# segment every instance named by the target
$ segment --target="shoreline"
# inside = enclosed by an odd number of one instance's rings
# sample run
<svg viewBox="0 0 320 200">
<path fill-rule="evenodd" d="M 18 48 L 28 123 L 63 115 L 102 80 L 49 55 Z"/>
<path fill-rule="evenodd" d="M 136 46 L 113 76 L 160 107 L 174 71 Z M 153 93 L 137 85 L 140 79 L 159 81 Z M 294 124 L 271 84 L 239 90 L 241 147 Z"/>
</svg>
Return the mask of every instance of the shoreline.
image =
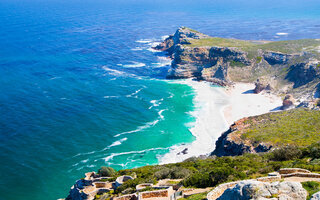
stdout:
<svg viewBox="0 0 320 200">
<path fill-rule="evenodd" d="M 189 85 L 194 90 L 195 94 L 193 102 L 194 102 L 195 109 L 189 113 L 195 118 L 195 120 L 192 125 L 189 129 L 190 133 L 196 138 L 193 142 L 184 144 L 178 144 L 171 147 L 169 153 L 162 155 L 159 159 L 159 164 L 163 164 L 181 162 L 186 159 L 195 156 L 206 155 L 214 150 L 214 144 L 223 131 L 225 131 L 228 127 L 227 123 L 223 114 L 223 108 L 228 104 L 227 97 L 224 91 L 224 88 L 219 86 L 214 86 L 208 82 L 204 82 L 194 81 L 190 79 L 183 80 L 174 80 L 174 83 L 185 84 Z"/>
<path fill-rule="evenodd" d="M 273 111 L 277 111 L 282 104 L 281 98 L 273 94 L 264 92 L 259 94 L 253 93 L 254 85 L 253 83 L 236 83 L 232 86 L 228 87 L 215 86 L 208 82 L 201 82 L 188 79 L 184 80 L 175 80 L 174 83 L 186 84 L 192 87 L 195 93 L 194 100 L 195 110 L 190 113 L 196 119 L 189 130 L 195 138 L 193 142 L 185 144 L 178 144 L 171 147 L 169 153 L 165 154 L 158 158 L 160 164 L 164 164 L 181 162 L 185 159 L 196 156 L 207 155 L 214 151 L 216 142 L 223 132 L 227 131 L 230 126 L 236 121 L 242 118 L 258 115 Z"/>
</svg>

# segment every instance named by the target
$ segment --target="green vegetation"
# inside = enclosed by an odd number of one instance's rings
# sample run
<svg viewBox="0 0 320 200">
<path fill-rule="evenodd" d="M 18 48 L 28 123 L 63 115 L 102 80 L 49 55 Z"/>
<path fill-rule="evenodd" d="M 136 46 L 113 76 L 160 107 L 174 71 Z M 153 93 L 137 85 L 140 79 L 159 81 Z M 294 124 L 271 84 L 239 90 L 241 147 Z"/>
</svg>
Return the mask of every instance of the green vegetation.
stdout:
<svg viewBox="0 0 320 200">
<path fill-rule="evenodd" d="M 193 157 L 179 163 L 160 165 L 148 166 L 132 169 L 125 169 L 117 172 L 109 167 L 102 167 L 99 171 L 100 174 L 109 175 L 113 174 L 113 181 L 116 176 L 125 175 L 135 175 L 137 178 L 127 181 L 115 190 L 113 194 L 109 194 L 100 196 L 104 198 L 110 198 L 110 196 L 127 194 L 136 192 L 136 185 L 143 183 L 151 183 L 156 184 L 159 179 L 183 179 L 179 184 L 190 188 L 195 187 L 199 188 L 212 187 L 216 186 L 222 183 L 239 180 L 255 178 L 265 176 L 269 173 L 284 168 L 303 168 L 315 172 L 320 172 L 320 111 L 301 109 L 293 109 L 295 110 L 271 113 L 249 118 L 244 121 L 243 128 L 238 129 L 242 134 L 242 139 L 254 141 L 252 143 L 265 142 L 269 142 L 279 146 L 272 152 L 256 154 L 245 154 L 241 156 L 229 157 L 231 156 L 221 157 L 212 156 L 205 158 L 197 158 Z M 320 190 L 319 183 L 308 182 L 303 185 L 308 191 L 310 196 L 315 191 Z M 186 200 L 201 200 L 205 197 L 205 193 L 187 197 Z M 148 187 L 143 190 L 154 190 Z"/>
<path fill-rule="evenodd" d="M 180 200 L 205 200 L 208 193 L 206 192 L 202 193 L 196 194 L 190 196 L 186 198 L 180 198 Z"/>
<path fill-rule="evenodd" d="M 255 44 L 249 41 L 248 41 L 233 39 L 222 38 L 216 37 L 209 37 L 211 38 L 196 39 L 190 40 L 191 44 L 187 45 L 188 46 L 193 47 L 208 46 L 212 46 L 229 47 L 249 47 L 254 45 Z"/>
<path fill-rule="evenodd" d="M 263 57 L 259 56 L 257 57 L 256 58 L 256 63 L 260 63 L 262 59 L 262 58 Z"/>
<path fill-rule="evenodd" d="M 245 140 L 249 140 L 253 143 L 257 144 L 261 142 L 265 142 L 270 143 L 274 145 L 286 145 L 307 146 L 320 141 L 320 112 L 315 110 L 299 109 L 295 109 L 287 111 L 270 113 L 258 116 L 248 118 L 244 123 L 250 126 L 242 130 L 241 139 Z"/>
<path fill-rule="evenodd" d="M 192 29 L 188 27 L 182 27 L 182 29 L 187 29 L 191 31 L 197 33 L 201 33 L 199 31 Z"/>
<path fill-rule="evenodd" d="M 231 62 L 230 60 L 230 66 L 233 67 L 245 67 L 246 65 L 241 62 L 236 61 L 232 60 Z"/>
<path fill-rule="evenodd" d="M 98 174 L 100 174 L 102 176 L 110 177 L 115 176 L 117 172 L 112 168 L 110 167 L 101 167 L 98 172 Z"/>
<path fill-rule="evenodd" d="M 123 195 L 136 192 L 135 186 L 142 183 L 151 183 L 155 184 L 159 179 L 170 178 L 175 171 L 182 170 L 186 171 L 180 177 L 184 179 L 179 183 L 186 187 L 199 187 L 197 188 L 213 187 L 219 184 L 232 181 L 255 178 L 265 176 L 270 172 L 276 171 L 282 168 L 303 168 L 315 172 L 320 172 L 320 143 L 316 143 L 306 147 L 291 147 L 285 146 L 269 153 L 251 154 L 246 154 L 241 156 L 227 157 L 215 157 L 215 156 L 204 158 L 190 158 L 180 163 L 162 165 L 148 166 L 132 169 L 127 169 L 118 171 L 117 176 L 124 175 L 130 175 L 134 173 L 138 176 L 136 179 L 127 181 L 113 192 L 100 195 L 98 199 L 107 199 L 113 196 Z M 187 198 L 189 200 L 199 200 L 205 198 L 205 193 L 194 195 Z M 164 174 L 160 177 L 155 176 L 160 172 L 165 172 L 163 171 L 170 172 Z M 311 189 L 314 188 L 314 184 L 309 184 L 309 194 L 311 194 Z M 148 191 L 153 190 L 153 188 L 148 187 L 142 191 Z"/>
<path fill-rule="evenodd" d="M 307 182 L 303 182 L 302 184 L 303 188 L 307 190 L 308 194 L 307 200 L 308 199 L 310 199 L 312 195 L 320 190 L 320 183 L 318 182 L 313 181 L 309 181 Z"/>
<path fill-rule="evenodd" d="M 211 38 L 195 39 L 190 40 L 191 44 L 185 46 L 194 47 L 210 46 L 227 47 L 235 47 L 241 50 L 248 52 L 248 56 L 251 58 L 255 58 L 258 50 L 259 49 L 266 51 L 272 51 L 284 53 L 289 54 L 298 53 L 302 51 L 306 51 L 319 55 L 319 52 L 316 50 L 319 45 L 320 47 L 320 40 L 316 39 L 306 39 L 296 40 L 278 41 L 274 42 L 258 41 L 250 41 L 234 39 L 221 38 L 217 37 L 209 37 Z M 258 63 L 258 58 L 257 61 Z"/>
</svg>

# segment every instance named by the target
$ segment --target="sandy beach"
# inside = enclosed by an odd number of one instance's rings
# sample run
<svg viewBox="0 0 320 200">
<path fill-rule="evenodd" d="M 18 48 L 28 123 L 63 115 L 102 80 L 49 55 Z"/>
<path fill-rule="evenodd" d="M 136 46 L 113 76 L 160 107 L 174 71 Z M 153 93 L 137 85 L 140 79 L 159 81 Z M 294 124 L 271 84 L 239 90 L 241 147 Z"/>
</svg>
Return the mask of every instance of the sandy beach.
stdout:
<svg viewBox="0 0 320 200">
<path fill-rule="evenodd" d="M 195 96 L 194 101 L 196 109 L 190 114 L 194 116 L 196 120 L 189 130 L 194 135 L 195 139 L 192 143 L 172 146 L 171 151 L 158 159 L 160 164 L 180 162 L 190 157 L 209 154 L 215 149 L 215 143 L 222 133 L 228 129 L 230 125 L 241 118 L 258 115 L 278 110 L 282 104 L 281 98 L 275 95 L 266 93 L 254 94 L 253 90 L 255 86 L 250 83 L 236 83 L 230 87 L 222 87 L 214 86 L 207 82 L 200 82 L 189 79 L 187 80 L 174 81 L 182 84 L 186 84 L 192 87 L 195 92 Z"/>
<path fill-rule="evenodd" d="M 253 83 L 237 83 L 231 87 L 225 88 L 225 91 L 228 97 L 229 104 L 224 108 L 223 112 L 228 125 L 230 125 L 234 122 L 244 117 L 259 115 L 273 111 L 278 111 L 282 105 L 282 101 L 281 97 L 275 95 L 270 93 L 262 92 L 259 94 L 254 94 L 253 90 L 255 86 Z"/>
</svg>

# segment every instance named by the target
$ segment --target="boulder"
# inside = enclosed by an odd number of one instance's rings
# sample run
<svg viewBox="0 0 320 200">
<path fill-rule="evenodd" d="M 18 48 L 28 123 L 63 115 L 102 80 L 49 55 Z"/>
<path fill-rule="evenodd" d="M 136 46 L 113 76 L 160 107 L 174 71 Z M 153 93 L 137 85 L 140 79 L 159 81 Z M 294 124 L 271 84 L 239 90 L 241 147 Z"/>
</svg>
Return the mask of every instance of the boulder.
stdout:
<svg viewBox="0 0 320 200">
<path fill-rule="evenodd" d="M 292 95 L 288 94 L 289 95 L 286 95 L 283 101 L 282 109 L 284 110 L 294 107 L 295 100 L 294 99 Z"/>
<path fill-rule="evenodd" d="M 311 196 L 310 200 L 320 200 L 320 191 L 316 193 Z"/>
<path fill-rule="evenodd" d="M 259 81 L 259 78 L 256 83 L 255 81 L 255 84 L 254 93 L 258 94 L 259 93 L 263 91 L 265 88 L 266 90 L 266 86 Z"/>
<path fill-rule="evenodd" d="M 252 180 L 248 180 L 240 182 L 232 188 L 225 190 L 223 194 L 217 200 L 247 200 L 251 199 L 258 200 L 267 199 L 271 199 L 278 200 L 276 199 L 286 200 L 284 199 L 305 200 L 307 197 L 307 191 L 303 188 L 301 184 L 297 182 L 290 182 L 286 181 L 282 182 L 273 182 L 271 183 L 267 182 L 263 182 Z"/>
</svg>

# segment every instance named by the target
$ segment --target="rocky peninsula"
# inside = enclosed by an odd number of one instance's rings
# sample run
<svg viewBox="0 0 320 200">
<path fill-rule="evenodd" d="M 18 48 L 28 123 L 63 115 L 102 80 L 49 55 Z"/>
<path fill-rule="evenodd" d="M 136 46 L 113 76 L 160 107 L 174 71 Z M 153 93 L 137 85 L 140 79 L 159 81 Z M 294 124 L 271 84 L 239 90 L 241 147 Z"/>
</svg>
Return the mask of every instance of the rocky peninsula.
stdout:
<svg viewBox="0 0 320 200">
<path fill-rule="evenodd" d="M 291 93 L 294 97 L 311 99 L 316 95 L 320 87 L 319 83 L 320 79 L 320 39 L 309 39 L 282 41 L 273 42 L 271 41 L 249 41 L 208 36 L 190 28 L 181 27 L 172 35 L 167 38 L 160 44 L 154 48 L 157 50 L 166 51 L 173 60 L 171 68 L 168 73 L 167 78 L 176 79 L 195 78 L 193 79 L 207 81 L 224 86 L 230 86 L 234 82 L 256 82 L 256 87 L 254 90 L 257 94 L 263 90 L 271 90 L 276 93 L 281 94 Z"/>
<path fill-rule="evenodd" d="M 186 27 L 181 27 L 153 49 L 166 52 L 173 61 L 167 75 L 167 79 L 194 79 L 198 83 L 193 85 L 195 90 L 209 89 L 208 83 L 221 86 L 221 94 L 229 96 L 230 102 L 222 111 L 225 117 L 225 123 L 230 126 L 228 130 L 219 132 L 219 138 L 215 138 L 215 145 L 207 138 L 203 138 L 208 146 L 202 146 L 200 150 L 208 150 L 210 145 L 216 148 L 208 155 L 187 155 L 190 149 L 185 148 L 178 154 L 189 158 L 182 162 L 170 164 L 150 166 L 116 171 L 111 168 L 102 167 L 98 173 L 87 173 L 85 178 L 77 181 L 70 191 L 69 200 L 80 199 L 148 200 L 161 199 L 171 200 L 176 199 L 188 200 L 205 199 L 211 200 L 220 199 L 314 199 L 319 199 L 320 181 L 320 141 L 320 114 L 319 107 L 320 77 L 320 39 L 310 39 L 283 41 L 250 41 L 212 37 Z M 206 101 L 208 105 L 213 101 L 209 93 L 202 93 L 195 98 L 199 101 Z M 124 177 L 131 177 L 124 181 L 118 181 Z M 207 85 L 198 85 L 202 80 Z M 187 81 L 183 84 L 191 84 Z"/>
</svg>

